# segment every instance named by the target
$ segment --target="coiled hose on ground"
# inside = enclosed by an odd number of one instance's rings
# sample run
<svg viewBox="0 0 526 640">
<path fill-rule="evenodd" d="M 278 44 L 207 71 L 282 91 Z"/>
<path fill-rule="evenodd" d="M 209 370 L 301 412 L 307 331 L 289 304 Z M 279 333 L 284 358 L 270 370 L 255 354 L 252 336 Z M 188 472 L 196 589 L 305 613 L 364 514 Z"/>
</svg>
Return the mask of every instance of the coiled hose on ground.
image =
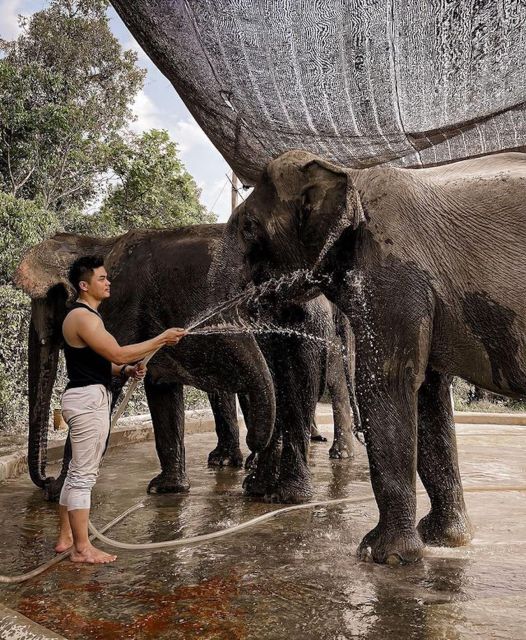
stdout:
<svg viewBox="0 0 526 640">
<path fill-rule="evenodd" d="M 325 506 L 332 506 L 340 504 L 361 504 L 374 500 L 374 495 L 360 497 L 333 499 L 286 507 L 275 510 L 234 526 L 207 534 L 153 543 L 125 543 L 109 538 L 103 534 L 138 509 L 145 506 L 143 500 L 132 506 L 103 527 L 100 531 L 89 521 L 89 528 L 91 534 L 90 540 L 97 538 L 109 546 L 129 550 L 144 550 L 171 549 L 189 545 L 203 544 L 241 531 L 260 524 L 278 516 L 295 511 Z M 16 576 L 8 576 L 0 575 L 0 584 L 11 584 L 24 582 L 38 575 L 67 558 L 72 553 L 71 549 L 60 554 L 29 572 Z M 526 492 L 526 486 L 500 486 L 476 486 L 464 488 L 465 493 L 515 491 Z M 133 380 L 130 385 L 124 398 L 112 419 L 110 426 L 114 426 L 122 414 L 138 383 L 137 379 Z M 145 365 L 157 351 L 153 351 L 142 361 Z M 419 491 L 416 495 L 425 495 L 425 491 Z"/>
<path fill-rule="evenodd" d="M 325 506 L 334 506 L 340 504 L 361 504 L 374 501 L 374 495 L 360 497 L 333 499 L 286 507 L 275 510 L 229 528 L 201 535 L 185 538 L 152 543 L 125 543 L 108 538 L 104 533 L 138 509 L 145 506 L 143 500 L 129 508 L 99 530 L 90 521 L 89 528 L 92 534 L 90 540 L 97 538 L 109 546 L 129 550 L 145 550 L 174 549 L 182 546 L 202 544 L 230 535 L 237 533 L 243 530 L 263 523 L 275 517 L 294 511 Z M 0 576 L 0 583 L 9 584 L 24 582 L 36 576 L 62 561 L 72 553 L 70 549 L 33 570 L 24 574 L 16 576 Z M 526 492 L 526 485 L 515 485 L 507 486 L 492 485 L 465 487 L 464 493 L 508 492 L 509 491 Z M 418 491 L 416 495 L 426 495 L 426 491 Z M 491 543 L 496 545 L 501 543 Z"/>
</svg>

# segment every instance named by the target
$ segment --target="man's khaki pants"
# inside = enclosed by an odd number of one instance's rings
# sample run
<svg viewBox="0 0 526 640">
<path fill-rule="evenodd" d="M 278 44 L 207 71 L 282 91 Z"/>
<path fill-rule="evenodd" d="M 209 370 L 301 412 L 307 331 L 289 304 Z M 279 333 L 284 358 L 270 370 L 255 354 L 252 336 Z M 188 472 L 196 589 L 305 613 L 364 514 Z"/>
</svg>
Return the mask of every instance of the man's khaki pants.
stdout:
<svg viewBox="0 0 526 640">
<path fill-rule="evenodd" d="M 72 450 L 72 458 L 69 464 L 67 475 L 60 496 L 60 504 L 67 507 L 68 511 L 76 509 L 89 509 L 91 502 L 91 490 L 95 483 L 110 427 L 110 416 L 111 394 L 104 385 L 96 384 L 82 387 L 72 388 L 65 391 L 62 398 L 62 412 L 65 420 L 68 424 Z"/>
</svg>

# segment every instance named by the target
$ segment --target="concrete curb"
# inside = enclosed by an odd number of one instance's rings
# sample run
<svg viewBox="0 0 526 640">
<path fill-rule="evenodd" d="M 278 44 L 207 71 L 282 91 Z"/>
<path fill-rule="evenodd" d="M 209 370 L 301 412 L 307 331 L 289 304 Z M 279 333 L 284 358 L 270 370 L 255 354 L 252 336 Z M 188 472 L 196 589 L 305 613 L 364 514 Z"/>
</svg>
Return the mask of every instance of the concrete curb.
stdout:
<svg viewBox="0 0 526 640">
<path fill-rule="evenodd" d="M 12 610 L 0 603 L 0 638 L 12 640 L 67 640 L 66 638 L 51 631 L 32 621 L 16 611 Z"/>
<path fill-rule="evenodd" d="M 131 443 L 152 440 L 154 436 L 149 413 L 123 420 L 124 424 L 113 429 L 110 437 L 109 448 Z M 27 472 L 27 453 L 25 449 L 0 457 L 0 482 L 9 479 L 15 478 Z M 185 423 L 185 435 L 215 431 L 215 422 L 208 411 L 188 411 Z M 47 457 L 48 465 L 62 461 L 65 439 L 55 440 L 48 443 L 48 453 Z"/>
<path fill-rule="evenodd" d="M 454 415 L 456 424 L 481 424 L 504 425 L 517 425 L 521 426 L 526 425 L 526 413 L 494 413 L 472 412 L 455 412 Z"/>
<path fill-rule="evenodd" d="M 110 439 L 110 447 L 120 446 L 125 444 L 150 440 L 154 437 L 149 413 L 122 420 L 124 424 L 113 429 Z M 526 425 L 526 413 L 493 413 L 471 412 L 455 412 L 454 417 L 457 424 Z M 15 478 L 27 472 L 27 454 L 25 450 L 20 450 L 0 458 L 0 482 L 8 479 Z M 185 435 L 200 433 L 211 432 L 215 430 L 215 423 L 208 410 L 186 412 Z M 48 464 L 57 463 L 62 459 L 65 439 L 50 442 L 48 446 Z M 319 404 L 316 411 L 316 421 L 318 425 L 332 424 L 333 420 L 331 404 Z"/>
</svg>

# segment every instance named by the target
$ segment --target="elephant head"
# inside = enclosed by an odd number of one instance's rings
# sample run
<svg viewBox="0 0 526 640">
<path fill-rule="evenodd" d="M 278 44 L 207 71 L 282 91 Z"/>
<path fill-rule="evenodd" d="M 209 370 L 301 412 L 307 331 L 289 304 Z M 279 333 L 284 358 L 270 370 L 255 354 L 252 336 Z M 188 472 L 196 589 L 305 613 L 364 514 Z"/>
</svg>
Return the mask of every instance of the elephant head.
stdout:
<svg viewBox="0 0 526 640">
<path fill-rule="evenodd" d="M 257 283 L 297 270 L 306 270 L 321 274 L 334 254 L 335 247 L 350 240 L 349 235 L 355 232 L 365 218 L 359 193 L 354 182 L 361 172 L 336 166 L 305 151 L 289 151 L 268 164 L 254 190 L 244 203 L 237 208 L 229 223 L 236 231 L 244 248 L 245 262 L 252 280 Z"/>
</svg>

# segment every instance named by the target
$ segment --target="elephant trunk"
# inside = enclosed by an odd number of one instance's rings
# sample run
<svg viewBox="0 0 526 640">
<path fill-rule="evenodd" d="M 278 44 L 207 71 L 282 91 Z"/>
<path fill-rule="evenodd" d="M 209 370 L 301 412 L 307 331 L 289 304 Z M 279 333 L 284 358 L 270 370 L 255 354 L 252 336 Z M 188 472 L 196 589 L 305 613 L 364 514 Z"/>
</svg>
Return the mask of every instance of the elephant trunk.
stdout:
<svg viewBox="0 0 526 640">
<path fill-rule="evenodd" d="M 270 441 L 274 428 L 276 413 L 276 401 L 273 380 L 267 365 L 259 351 L 260 360 L 249 374 L 250 385 L 246 392 L 242 406 L 247 428 L 246 442 L 251 452 L 258 453 L 265 449 Z"/>
<path fill-rule="evenodd" d="M 46 498 L 57 499 L 57 479 L 46 477 L 47 448 L 50 402 L 57 371 L 61 343 L 60 334 L 61 320 L 64 314 L 57 318 L 56 310 L 61 297 L 57 292 L 53 292 L 43 299 L 34 299 L 32 303 L 31 318 L 29 331 L 28 366 L 29 433 L 28 442 L 28 465 L 30 477 L 34 484 L 46 491 Z M 63 482 L 63 473 L 61 473 L 59 484 Z"/>
</svg>

